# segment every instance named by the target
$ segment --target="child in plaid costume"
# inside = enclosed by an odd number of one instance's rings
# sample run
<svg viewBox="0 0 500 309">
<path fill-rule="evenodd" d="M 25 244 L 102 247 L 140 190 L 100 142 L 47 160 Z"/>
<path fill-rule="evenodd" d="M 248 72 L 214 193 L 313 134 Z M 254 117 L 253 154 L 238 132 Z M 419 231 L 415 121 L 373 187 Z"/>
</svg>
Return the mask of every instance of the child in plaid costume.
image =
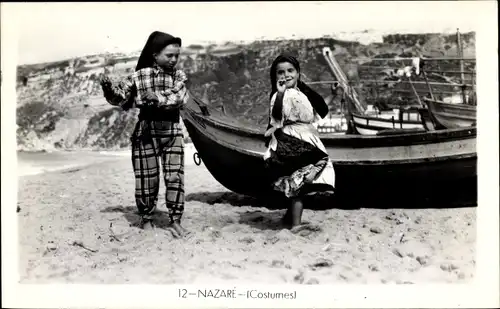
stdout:
<svg viewBox="0 0 500 309">
<path fill-rule="evenodd" d="M 187 79 L 186 74 L 181 70 L 176 69 L 171 76 L 157 75 L 160 69 L 156 64 L 151 68 L 144 68 L 137 71 L 124 81 L 129 88 L 133 84 L 137 85 L 137 94 L 136 101 L 140 104 L 144 101 L 143 99 L 147 94 L 149 92 L 154 92 L 158 98 L 158 105 L 175 106 L 179 100 L 183 98 L 187 90 L 185 86 Z"/>
<path fill-rule="evenodd" d="M 132 146 L 132 159 L 135 176 L 135 200 L 141 217 L 142 228 L 148 229 L 153 227 L 153 219 L 159 192 L 160 178 L 160 159 L 162 164 L 163 174 L 166 187 L 166 203 L 172 223 L 172 233 L 176 236 L 181 237 L 190 233 L 180 225 L 184 207 L 184 142 L 182 129 L 179 122 L 180 118 L 179 109 L 187 102 L 188 94 L 185 85 L 187 78 L 184 72 L 175 69 L 179 54 L 182 39 L 157 31 L 151 34 L 148 39 L 139 59 L 135 72 L 120 83 L 117 87 L 113 86 L 108 77 L 104 77 L 101 83 L 105 98 L 112 105 L 119 106 L 125 110 L 136 108 L 140 108 L 139 119 L 131 138 Z"/>
<path fill-rule="evenodd" d="M 163 93 L 166 97 L 166 105 L 173 105 L 176 103 L 178 96 L 179 92 L 182 95 L 186 89 L 185 82 L 186 84 L 187 78 L 187 77 L 183 71 L 179 70 L 177 70 L 176 79 L 174 79 L 174 84 L 172 88 L 170 89 L 167 88 Z"/>
</svg>

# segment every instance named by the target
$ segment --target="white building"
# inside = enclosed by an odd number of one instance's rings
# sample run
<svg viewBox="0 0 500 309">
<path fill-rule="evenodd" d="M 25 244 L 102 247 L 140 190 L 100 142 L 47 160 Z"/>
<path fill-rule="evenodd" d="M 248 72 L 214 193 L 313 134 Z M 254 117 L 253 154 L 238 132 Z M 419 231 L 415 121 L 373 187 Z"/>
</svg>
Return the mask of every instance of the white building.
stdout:
<svg viewBox="0 0 500 309">
<path fill-rule="evenodd" d="M 115 64 L 114 67 L 114 71 L 125 71 L 128 69 L 134 69 L 137 64 L 137 60 L 132 60 L 134 61 L 120 62 Z"/>
<path fill-rule="evenodd" d="M 87 78 L 91 76 L 93 74 L 97 76 L 101 75 L 99 74 L 104 74 L 105 70 L 104 67 L 96 67 L 98 68 L 93 68 L 87 71 L 83 72 L 77 73 L 77 77 L 78 76 L 82 78 Z"/>
<path fill-rule="evenodd" d="M 91 57 L 86 59 L 87 61 L 84 67 L 88 68 L 92 68 L 97 67 L 103 65 L 105 61 L 103 57 Z"/>
<path fill-rule="evenodd" d="M 52 79 L 57 79 L 61 78 L 64 74 L 64 72 L 60 70 L 58 70 L 50 74 Z"/>
<path fill-rule="evenodd" d="M 51 75 L 47 73 L 43 74 L 30 74 L 28 77 L 28 82 L 35 82 L 47 80 L 51 79 Z"/>
</svg>

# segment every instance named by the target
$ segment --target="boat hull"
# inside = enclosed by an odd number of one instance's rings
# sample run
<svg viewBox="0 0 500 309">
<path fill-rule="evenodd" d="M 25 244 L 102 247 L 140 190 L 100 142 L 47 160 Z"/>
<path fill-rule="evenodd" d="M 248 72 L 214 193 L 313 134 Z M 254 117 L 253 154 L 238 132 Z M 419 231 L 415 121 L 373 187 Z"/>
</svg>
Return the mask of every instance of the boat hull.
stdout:
<svg viewBox="0 0 500 309">
<path fill-rule="evenodd" d="M 390 136 L 323 135 L 322 140 L 326 147 L 335 169 L 336 177 L 336 197 L 345 200 L 355 201 L 359 197 L 374 198 L 383 196 L 398 200 L 415 194 L 415 189 L 424 190 L 427 194 L 442 193 L 446 191 L 444 186 L 462 183 L 469 184 L 467 188 L 474 191 L 470 184 L 474 183 L 477 174 L 476 137 L 474 129 L 416 133 Z M 215 179 L 228 189 L 234 192 L 259 198 L 264 198 L 274 194 L 265 180 L 266 172 L 263 157 L 265 150 L 265 139 L 261 130 L 238 127 L 213 117 L 204 115 L 196 111 L 196 105 L 190 105 L 181 113 L 188 132 L 205 165 Z M 476 195 L 472 194 L 473 201 Z"/>
<path fill-rule="evenodd" d="M 458 128 L 465 128 L 472 127 L 476 125 L 476 107 L 462 104 L 452 104 L 426 99 L 425 102 L 427 103 L 429 111 L 433 119 L 437 126 L 449 129 Z"/>
<path fill-rule="evenodd" d="M 377 135 L 380 131 L 391 130 L 405 130 L 424 129 L 422 123 L 418 121 L 400 121 L 396 119 L 387 119 L 356 114 L 353 113 L 352 116 L 353 124 L 357 132 L 362 135 Z"/>
</svg>

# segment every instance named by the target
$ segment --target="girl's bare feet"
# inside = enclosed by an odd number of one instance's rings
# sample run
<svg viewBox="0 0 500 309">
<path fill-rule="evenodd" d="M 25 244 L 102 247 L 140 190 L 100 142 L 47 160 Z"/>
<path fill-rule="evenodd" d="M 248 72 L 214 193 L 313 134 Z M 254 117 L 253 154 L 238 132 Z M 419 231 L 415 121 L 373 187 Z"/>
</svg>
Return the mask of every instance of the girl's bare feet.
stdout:
<svg viewBox="0 0 500 309">
<path fill-rule="evenodd" d="M 142 219 L 141 223 L 141 227 L 142 229 L 147 231 L 155 229 L 153 223 L 151 219 Z"/>
<path fill-rule="evenodd" d="M 282 222 L 285 226 L 286 228 L 291 229 L 302 224 L 301 218 L 302 218 L 303 207 L 303 203 L 301 199 L 297 198 L 291 201 L 291 204 L 287 210 L 283 218 L 282 217 Z"/>
<path fill-rule="evenodd" d="M 297 226 L 301 225 L 301 221 L 303 210 L 303 203 L 301 199 L 293 199 L 292 202 L 290 209 L 291 218 L 291 222 L 292 228 L 296 226 Z"/>
<path fill-rule="evenodd" d="M 179 220 L 175 220 L 171 225 L 171 228 L 173 236 L 177 238 L 184 238 L 188 237 L 192 235 L 192 233 L 183 227 L 181 225 Z"/>
</svg>

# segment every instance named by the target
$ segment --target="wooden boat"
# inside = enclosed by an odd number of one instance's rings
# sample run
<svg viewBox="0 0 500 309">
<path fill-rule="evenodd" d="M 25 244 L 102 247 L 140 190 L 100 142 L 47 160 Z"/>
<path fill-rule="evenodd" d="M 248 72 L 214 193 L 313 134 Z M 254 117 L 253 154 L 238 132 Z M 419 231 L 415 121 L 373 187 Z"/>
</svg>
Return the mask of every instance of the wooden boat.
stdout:
<svg viewBox="0 0 500 309">
<path fill-rule="evenodd" d="M 351 117 L 353 125 L 357 133 L 363 135 L 376 135 L 383 131 L 392 130 L 424 130 L 422 122 L 418 113 L 407 113 L 407 119 L 404 118 L 402 111 L 398 116 L 390 115 L 365 115 L 353 112 L 351 112 Z"/>
<path fill-rule="evenodd" d="M 362 105 L 356 91 L 348 86 L 349 82 L 346 75 L 342 70 L 334 55 L 328 47 L 323 47 L 323 56 L 332 73 L 342 86 L 344 90 L 347 90 L 347 95 L 352 104 L 347 104 L 348 108 L 349 117 L 356 133 L 363 135 L 375 135 L 381 132 L 385 132 L 391 130 L 424 130 L 418 111 L 408 110 L 399 110 L 398 113 L 386 114 L 376 114 L 372 113 Z"/>
<path fill-rule="evenodd" d="M 342 114 L 330 114 L 322 120 L 317 123 L 317 129 L 319 134 L 330 133 L 341 134 L 345 134 L 348 129 L 347 124 L 348 126 L 347 118 Z"/>
<path fill-rule="evenodd" d="M 446 191 L 447 184 L 454 189 L 447 195 L 468 192 L 468 197 L 472 204 L 478 199 L 472 191 L 476 190 L 476 128 L 465 128 L 428 132 L 408 133 L 386 136 L 373 136 L 322 134 L 321 138 L 335 167 L 337 208 L 340 203 L 354 203 L 368 199 L 372 205 L 376 201 L 388 205 L 388 200 L 408 206 L 412 202 L 429 195 L 436 196 Z M 265 145 L 264 129 L 241 123 L 216 110 L 212 110 L 196 98 L 192 96 L 182 111 L 182 118 L 192 141 L 206 167 L 216 180 L 228 189 L 234 192 L 258 198 L 268 198 L 273 195 L 265 178 L 266 173 L 263 156 L 266 150 Z M 466 198 L 459 198 L 460 203 L 465 203 Z M 279 207 L 268 204 L 268 208 Z M 463 189 L 456 189 L 463 185 Z"/>
<path fill-rule="evenodd" d="M 464 104 L 452 104 L 426 98 L 424 98 L 424 101 L 427 105 L 432 119 L 435 123 L 436 127 L 440 127 L 449 129 L 456 128 L 468 128 L 472 127 L 476 125 L 476 106 L 472 106 Z"/>
</svg>

